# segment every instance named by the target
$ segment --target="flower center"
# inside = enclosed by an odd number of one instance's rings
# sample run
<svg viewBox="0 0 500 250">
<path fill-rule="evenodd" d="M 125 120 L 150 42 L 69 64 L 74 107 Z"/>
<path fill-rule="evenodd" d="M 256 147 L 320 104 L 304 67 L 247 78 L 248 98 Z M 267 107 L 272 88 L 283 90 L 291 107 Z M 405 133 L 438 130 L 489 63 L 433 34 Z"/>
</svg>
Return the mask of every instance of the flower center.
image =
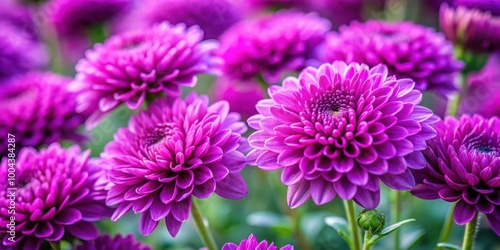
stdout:
<svg viewBox="0 0 500 250">
<path fill-rule="evenodd" d="M 324 124 L 334 124 L 343 119 L 348 110 L 352 109 L 354 99 L 353 95 L 340 90 L 330 91 L 331 92 L 322 93 L 314 98 L 308 103 L 306 105 L 312 116 L 314 122 L 321 122 Z"/>
<path fill-rule="evenodd" d="M 147 147 L 152 147 L 150 146 L 156 145 L 170 138 L 174 135 L 174 124 L 172 123 L 165 123 L 157 126 L 147 133 L 143 140 L 143 144 Z"/>
<path fill-rule="evenodd" d="M 484 140 L 484 138 L 476 138 L 470 141 L 469 140 L 468 146 L 467 144 L 469 150 L 472 150 L 479 153 L 484 154 L 496 155 L 500 153 L 500 149 L 499 151 L 498 145 L 491 140 Z"/>
</svg>

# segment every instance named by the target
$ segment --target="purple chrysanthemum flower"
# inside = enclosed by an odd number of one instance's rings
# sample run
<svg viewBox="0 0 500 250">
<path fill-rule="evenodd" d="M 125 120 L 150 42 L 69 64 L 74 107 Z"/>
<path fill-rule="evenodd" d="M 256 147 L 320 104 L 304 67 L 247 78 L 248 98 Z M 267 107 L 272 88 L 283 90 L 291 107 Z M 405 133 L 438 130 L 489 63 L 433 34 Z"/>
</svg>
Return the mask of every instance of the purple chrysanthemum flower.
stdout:
<svg viewBox="0 0 500 250">
<path fill-rule="evenodd" d="M 88 120 L 87 126 L 91 127 L 106 114 L 124 102 L 131 109 L 136 109 L 140 107 L 147 96 L 157 95 L 163 92 L 175 97 L 181 93 L 181 86 L 195 86 L 197 79 L 195 75 L 205 73 L 218 73 L 217 67 L 221 63 L 219 58 L 212 55 L 217 46 L 216 41 L 202 41 L 203 32 L 196 26 L 187 28 L 184 24 L 173 25 L 163 22 L 147 29 L 130 31 L 111 37 L 103 44 L 96 44 L 92 50 L 87 51 L 86 58 L 80 60 L 76 67 L 77 73 L 76 79 L 72 84 L 72 88 L 84 92 L 79 98 L 82 109 L 96 110 L 92 117 Z"/>
<path fill-rule="evenodd" d="M 349 26 L 341 26 L 339 33 L 332 33 L 327 37 L 324 47 L 318 51 L 323 62 L 332 62 L 336 60 L 363 63 L 373 66 L 383 63 L 387 66 L 390 74 L 394 74 L 399 78 L 412 78 L 415 82 L 415 88 L 421 90 L 434 90 L 443 95 L 456 91 L 455 80 L 457 74 L 463 67 L 463 63 L 453 58 L 453 46 L 441 35 L 430 28 L 407 22 L 392 23 L 381 21 L 372 20 L 365 23 L 352 22 Z"/>
<path fill-rule="evenodd" d="M 413 171 L 417 185 L 410 193 L 423 199 L 442 199 L 448 202 L 457 202 L 454 212 L 454 219 L 457 224 L 463 225 L 472 220 L 477 212 L 484 213 L 496 234 L 500 235 L 500 121 L 497 117 L 486 119 L 478 115 L 470 116 L 464 115 L 459 119 L 452 117 L 446 117 L 444 121 L 434 125 L 439 135 L 434 139 L 427 141 L 428 149 L 424 151 L 427 162 L 426 168 Z"/>
<path fill-rule="evenodd" d="M 88 29 L 94 25 L 100 25 L 127 9 L 131 5 L 131 0 L 51 0 L 45 4 L 41 12 L 41 14 L 49 19 L 53 24 L 55 29 L 59 35 L 64 36 L 84 33 Z"/>
<path fill-rule="evenodd" d="M 79 146 L 73 146 L 68 149 L 63 149 L 59 144 L 55 143 L 38 152 L 32 148 L 23 148 L 17 156 L 15 164 L 15 179 L 12 184 L 6 181 L 0 182 L 0 203 L 2 207 L 0 211 L 0 223 L 5 226 L 10 223 L 10 215 L 7 209 L 12 199 L 8 196 L 15 192 L 15 242 L 10 241 L 11 234 L 4 229 L 0 231 L 0 236 L 2 240 L 2 249 L 40 249 L 44 241 L 53 242 L 59 241 L 64 238 L 69 239 L 94 240 L 98 235 L 98 230 L 91 222 L 109 217 L 111 211 L 105 204 L 106 192 L 104 188 L 107 182 L 103 177 L 104 171 L 97 159 L 89 159 L 90 151 L 81 152 Z M 3 158 L 0 167 L 0 173 L 7 178 L 12 163 L 8 158 Z M 10 190 L 6 188 L 17 188 L 17 190 Z"/>
<path fill-rule="evenodd" d="M 125 237 L 121 235 L 114 236 L 113 238 L 108 235 L 99 236 L 98 238 L 93 241 L 89 241 L 85 242 L 77 247 L 76 250 L 151 250 L 152 248 L 135 239 L 133 235 L 130 234 Z"/>
<path fill-rule="evenodd" d="M 457 6 L 456 8 L 452 8 L 445 4 L 442 4 L 440 11 L 440 26 L 447 38 L 457 44 L 466 48 L 467 49 L 480 52 L 488 52 L 500 48 L 500 16 L 495 16 L 488 12 L 484 12 L 479 9 L 472 9 L 462 6 Z"/>
<path fill-rule="evenodd" d="M 241 81 L 224 77 L 222 77 L 217 79 L 212 88 L 212 95 L 215 101 L 223 100 L 227 101 L 230 107 L 230 111 L 238 113 L 241 115 L 243 120 L 245 120 L 251 116 L 257 114 L 257 111 L 255 107 L 258 102 L 266 97 L 265 92 L 258 82 L 253 80 Z"/>
<path fill-rule="evenodd" d="M 421 92 L 414 89 L 414 82 L 409 79 L 397 79 L 393 76 L 389 77 L 386 66 L 379 65 L 371 69 L 365 65 L 355 63 L 347 64 L 338 61 L 331 64 L 322 64 L 319 69 L 310 67 L 301 72 L 298 78 L 290 77 L 284 80 L 283 87 L 273 86 L 269 88 L 270 99 L 260 101 L 257 106 L 259 113 L 248 120 L 249 126 L 257 130 L 248 139 L 250 145 L 253 149 L 247 156 L 248 160 L 265 170 L 283 169 L 280 180 L 288 186 L 287 201 L 291 208 L 298 207 L 311 197 L 316 204 L 324 204 L 332 200 L 337 194 L 343 199 L 352 199 L 366 209 L 373 209 L 380 203 L 379 180 L 391 188 L 398 190 L 408 190 L 413 188 L 414 180 L 408 168 L 423 168 L 426 160 L 420 151 L 425 149 L 425 140 L 435 137 L 435 130 L 429 125 L 437 120 L 430 110 L 418 105 L 421 100 Z"/>
<path fill-rule="evenodd" d="M 485 66 L 478 72 L 469 73 L 467 77 L 467 93 L 462 98 L 460 105 L 460 114 L 479 114 L 487 118 L 494 116 L 500 116 L 500 106 L 498 102 L 500 98 L 500 51 L 491 54 Z"/>
<path fill-rule="evenodd" d="M 204 32 L 204 39 L 213 39 L 217 38 L 229 27 L 241 19 L 240 8 L 240 2 L 236 0 L 214 0 L 210 1 L 200 0 L 186 0 L 182 1 L 176 0 L 144 0 L 139 3 L 131 12 L 122 19 L 116 20 L 114 27 L 114 31 L 122 31 L 131 29 L 144 28 L 148 27 L 158 22 L 167 21 L 173 24 L 184 23 L 188 26 L 198 25 Z"/>
<path fill-rule="evenodd" d="M 140 224 L 140 232 L 144 235 L 150 234 L 156 227 L 161 219 L 165 219 L 167 229 L 172 236 L 176 235 L 182 223 L 188 219 L 193 196 L 200 199 L 207 198 L 214 192 L 222 197 L 230 199 L 239 199 L 247 195 L 247 187 L 239 172 L 247 164 L 243 152 L 249 149 L 241 135 L 248 129 L 237 113 L 228 113 L 229 109 L 228 103 L 223 101 L 208 105 L 208 98 L 204 96 L 199 97 L 193 92 L 184 99 L 160 99 L 149 105 L 148 110 L 143 111 L 132 117 L 128 127 L 120 129 L 115 135 L 115 140 L 107 145 L 102 156 L 111 168 L 110 179 L 114 184 L 108 193 L 107 204 L 119 205 L 111 220 L 116 220 L 131 209 L 136 213 L 142 213 Z"/>
<path fill-rule="evenodd" d="M 257 76 L 261 74 L 266 82 L 273 84 L 276 83 L 281 79 L 282 75 L 288 71 L 298 71 L 309 65 L 313 49 L 322 42 L 327 32 L 330 28 L 330 22 L 314 13 L 305 14 L 299 12 L 281 11 L 271 15 L 265 16 L 250 20 L 243 21 L 234 25 L 221 36 L 221 47 L 220 52 L 225 62 L 223 69 L 225 74 L 236 79 L 246 80 Z"/>
<path fill-rule="evenodd" d="M 76 142 L 80 142 L 84 140 L 85 136 L 78 132 L 78 128 L 84 121 L 86 116 L 76 112 L 76 93 L 71 92 L 66 88 L 71 78 L 48 72 L 34 72 L 13 78 L 4 84 L 0 93 L 0 133 L 6 135 L 9 133 L 16 135 L 16 146 L 21 147 L 31 146 L 36 147 L 63 140 L 68 140 Z M 4 156 L 7 151 L 7 136 L 3 136 L 0 140 L 0 154 Z"/>
<path fill-rule="evenodd" d="M 279 249 L 274 245 L 274 243 L 269 244 L 266 240 L 259 242 L 258 241 L 252 233 L 248 238 L 241 241 L 239 245 L 232 243 L 226 243 L 222 248 L 222 250 L 275 250 Z M 292 250 L 295 248 L 291 245 L 287 245 L 282 247 L 281 246 L 280 250 Z"/>
</svg>

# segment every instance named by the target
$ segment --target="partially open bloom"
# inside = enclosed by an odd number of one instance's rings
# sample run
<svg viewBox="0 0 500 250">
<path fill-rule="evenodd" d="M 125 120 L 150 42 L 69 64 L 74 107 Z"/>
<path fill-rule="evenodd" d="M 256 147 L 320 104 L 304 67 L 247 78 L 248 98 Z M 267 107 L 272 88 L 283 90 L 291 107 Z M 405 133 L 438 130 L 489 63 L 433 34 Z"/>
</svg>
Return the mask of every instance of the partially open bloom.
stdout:
<svg viewBox="0 0 500 250">
<path fill-rule="evenodd" d="M 223 198 L 234 199 L 243 198 L 247 193 L 247 187 L 239 172 L 247 164 L 243 152 L 249 149 L 241 135 L 248 129 L 237 113 L 229 113 L 228 103 L 223 101 L 208 105 L 208 98 L 204 96 L 199 97 L 193 92 L 185 99 L 158 99 L 145 110 L 132 117 L 128 127 L 120 129 L 115 135 L 115 139 L 107 145 L 102 155 L 111 169 L 110 178 L 114 184 L 108 193 L 107 204 L 119 206 L 111 219 L 116 220 L 131 209 L 136 213 L 142 213 L 140 224 L 140 232 L 144 235 L 150 234 L 156 227 L 161 219 L 165 219 L 167 228 L 172 236 L 176 235 L 182 223 L 188 219 L 193 196 L 200 199 L 207 198 L 214 192 Z"/>
<path fill-rule="evenodd" d="M 457 44 L 471 50 L 479 52 L 488 52 L 500 48 L 500 16 L 496 16 L 490 12 L 475 8 L 470 8 L 460 5 L 454 8 L 443 3 L 440 10 L 440 26 L 447 38 Z M 500 7 L 496 7 L 496 12 L 500 11 Z M 482 1 L 473 1 L 477 3 Z M 495 1 L 488 1 L 492 3 Z"/>
<path fill-rule="evenodd" d="M 463 67 L 463 63 L 454 58 L 452 44 L 446 40 L 444 36 L 427 27 L 422 26 L 409 22 L 402 22 L 392 23 L 376 20 L 372 20 L 365 23 L 352 22 L 349 26 L 341 26 L 339 33 L 331 33 L 327 38 L 325 44 L 319 51 L 319 57 L 325 62 L 332 62 L 336 60 L 363 63 L 373 66 L 383 63 L 388 67 L 390 74 L 394 74 L 399 78 L 412 78 L 415 82 L 415 88 L 419 90 L 433 90 L 443 95 L 457 90 L 455 82 L 458 73 Z"/>
<path fill-rule="evenodd" d="M 240 9 L 239 5 L 241 1 L 235 0 L 214 0 L 210 1 L 202 0 L 143 0 L 127 15 L 122 19 L 117 19 L 114 25 L 114 29 L 118 31 L 122 31 L 130 29 L 142 28 L 146 28 L 158 22 L 167 21 L 173 24 L 184 23 L 188 26 L 197 25 L 203 30 L 205 39 L 213 39 L 217 38 L 229 27 L 241 19 Z"/>
<path fill-rule="evenodd" d="M 117 235 L 112 238 L 108 235 L 99 236 L 98 238 L 92 241 L 88 241 L 78 246 L 77 246 L 76 250 L 151 250 L 152 248 L 136 240 L 132 234 L 130 234 L 125 237 L 121 235 Z"/>
<path fill-rule="evenodd" d="M 380 201 L 379 180 L 395 190 L 411 190 L 414 185 L 414 180 L 408 168 L 424 168 L 425 160 L 420 150 L 426 149 L 425 140 L 435 137 L 435 131 L 431 126 L 436 120 L 431 110 L 418 105 L 421 100 L 421 92 L 413 89 L 415 84 L 411 79 L 398 79 L 393 76 L 388 76 L 387 68 L 382 65 L 370 68 L 364 64 L 336 62 L 332 64 L 323 64 L 318 69 L 310 67 L 302 71 L 298 78 L 288 77 L 283 82 L 283 87 L 273 86 L 269 88 L 270 99 L 260 101 L 257 106 L 259 114 L 248 119 L 249 126 L 257 130 L 248 139 L 250 145 L 253 149 L 247 156 L 249 161 L 266 170 L 283 169 L 280 180 L 288 186 L 287 201 L 291 208 L 298 207 L 310 198 L 319 205 L 329 202 L 337 195 L 346 200 L 352 199 L 366 209 L 374 209 Z"/>
<path fill-rule="evenodd" d="M 79 96 L 79 103 L 86 109 L 96 110 L 87 124 L 90 128 L 107 113 L 124 102 L 130 110 L 140 108 L 146 97 L 165 93 L 170 96 L 179 96 L 182 86 L 194 87 L 197 81 L 196 75 L 204 73 L 217 73 L 220 59 L 212 55 L 217 46 L 215 41 L 202 41 L 203 33 L 197 26 L 187 28 L 184 24 L 173 25 L 164 22 L 146 29 L 129 31 L 109 38 L 104 44 L 96 44 L 92 50 L 87 51 L 86 58 L 80 60 L 76 67 L 77 75 L 75 80 L 72 84 L 72 89 L 83 90 L 83 94 Z"/>
<path fill-rule="evenodd" d="M 311 63 L 313 49 L 322 42 L 327 32 L 330 28 L 330 22 L 314 13 L 304 13 L 289 11 L 281 11 L 273 14 L 243 21 L 234 25 L 221 36 L 221 44 L 220 53 L 225 62 L 223 69 L 225 74 L 236 79 L 245 80 L 262 75 L 263 79 L 270 84 L 274 84 L 278 83 L 284 73 L 299 71 Z"/>
<path fill-rule="evenodd" d="M 500 116 L 500 106 L 498 101 L 500 98 L 500 52 L 495 52 L 489 57 L 488 61 L 482 69 L 478 72 L 473 72 L 468 74 L 466 79 L 467 87 L 467 91 L 460 103 L 460 113 L 465 114 L 479 114 L 487 118 L 494 116 Z"/>
<path fill-rule="evenodd" d="M 5 226 L 10 223 L 11 214 L 4 208 L 8 208 L 13 195 L 15 202 L 15 243 L 7 239 L 12 236 L 4 230 L 0 231 L 2 249 L 27 249 L 38 250 L 45 241 L 56 242 L 64 238 L 69 239 L 92 240 L 98 237 L 98 230 L 91 222 L 111 216 L 110 210 L 105 204 L 106 192 L 104 188 L 106 183 L 103 169 L 97 159 L 89 159 L 90 151 L 81 152 L 79 146 L 73 146 L 67 149 L 62 148 L 59 144 L 55 143 L 38 152 L 32 148 L 23 148 L 18 155 L 15 164 L 15 179 L 11 182 L 4 181 L 0 182 L 0 204 L 2 208 L 0 212 L 0 223 Z M 3 158 L 0 167 L 0 175 L 7 177 L 13 164 L 10 158 Z M 17 190 L 11 190 L 7 188 L 17 188 Z"/>
<path fill-rule="evenodd" d="M 248 238 L 241 241 L 239 245 L 232 243 L 226 243 L 222 248 L 222 250 L 274 250 L 279 249 L 273 244 L 275 243 L 270 243 L 270 244 L 265 240 L 264 240 L 260 242 L 256 239 L 254 235 L 253 234 L 248 237 Z M 287 245 L 282 247 L 281 246 L 280 250 L 292 250 L 295 248 L 291 245 Z"/>
<path fill-rule="evenodd" d="M 442 199 L 448 202 L 457 202 L 454 212 L 454 219 L 457 224 L 463 225 L 472 220 L 478 212 L 484 213 L 496 234 L 500 236 L 500 120 L 496 117 L 486 119 L 478 115 L 470 116 L 464 115 L 459 119 L 452 117 L 446 117 L 444 121 L 434 125 L 439 135 L 434 139 L 427 141 L 428 149 L 423 151 L 428 165 L 423 169 L 413 171 L 417 185 L 410 193 L 423 199 Z"/>
<path fill-rule="evenodd" d="M 256 80 L 241 81 L 224 77 L 222 77 L 217 79 L 213 86 L 212 91 L 214 100 L 224 100 L 228 102 L 230 107 L 230 111 L 239 113 L 242 117 L 243 121 L 251 116 L 257 114 L 255 106 L 258 102 L 266 97 L 264 89 L 259 84 Z"/>
<path fill-rule="evenodd" d="M 48 72 L 34 72 L 13 78 L 4 84 L 0 93 L 0 134 L 6 135 L 9 133 L 16 136 L 16 146 L 21 147 L 31 146 L 38 147 L 62 140 L 68 140 L 76 142 L 80 142 L 84 140 L 85 136 L 79 132 L 78 127 L 85 121 L 85 115 L 76 112 L 76 93 L 71 92 L 66 88 L 71 78 Z M 7 136 L 3 136 L 0 140 L 0 154 L 4 156 L 7 151 Z"/>
</svg>

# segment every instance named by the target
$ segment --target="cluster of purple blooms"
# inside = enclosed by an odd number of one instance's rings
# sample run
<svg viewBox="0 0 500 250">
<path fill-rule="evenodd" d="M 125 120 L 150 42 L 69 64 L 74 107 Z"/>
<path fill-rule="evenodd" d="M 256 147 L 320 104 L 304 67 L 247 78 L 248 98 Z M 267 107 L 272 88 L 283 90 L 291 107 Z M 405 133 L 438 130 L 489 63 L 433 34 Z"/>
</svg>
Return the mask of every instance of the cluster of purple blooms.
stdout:
<svg viewBox="0 0 500 250">
<path fill-rule="evenodd" d="M 337 196 L 344 200 L 352 200 L 365 209 L 375 209 L 381 201 L 381 183 L 393 190 L 409 190 L 415 197 L 455 202 L 454 219 L 459 226 L 468 223 L 479 213 L 485 214 L 494 232 L 500 236 L 500 119 L 500 109 L 497 105 L 500 57 L 500 4 L 489 1 L 457 1 L 442 6 L 439 14 L 443 33 L 411 22 L 360 21 L 364 1 L 313 1 L 230 1 L 170 0 L 137 2 L 129 0 L 87 1 L 50 0 L 43 4 L 26 6 L 5 0 L 7 11 L 0 10 L 0 129 L 2 136 L 0 150 L 2 157 L 9 153 L 7 133 L 16 136 L 16 180 L 12 183 L 0 181 L 0 223 L 2 227 L 12 221 L 8 207 L 15 200 L 16 242 L 6 229 L 0 230 L 1 249 L 42 249 L 60 241 L 77 242 L 74 249 L 152 249 L 129 235 L 100 235 L 94 222 L 107 218 L 116 221 L 130 211 L 141 215 L 139 230 L 142 235 L 150 235 L 163 220 L 172 238 L 177 235 L 183 223 L 189 219 L 195 201 L 216 195 L 232 200 L 245 198 L 249 191 L 241 172 L 248 164 L 266 171 L 280 170 L 281 182 L 287 186 L 287 203 L 290 208 L 298 208 L 310 199 L 317 205 L 329 203 Z M 120 106 L 135 110 L 126 127 L 119 129 L 98 158 L 90 158 L 90 150 L 81 150 L 91 138 L 80 128 L 92 129 Z M 422 104 L 423 92 L 436 92 L 445 99 L 457 93 L 461 87 L 465 89 L 458 108 L 460 119 L 450 115 L 442 119 Z M 77 58 L 75 78 L 45 71 L 48 59 L 43 39 L 51 41 L 50 36 L 61 43 L 59 51 L 70 62 Z M 465 64 L 453 55 L 456 49 L 491 54 L 481 71 L 469 74 L 463 87 L 457 82 Z M 225 243 L 222 250 L 277 250 L 276 246 L 251 235 L 239 244 Z M 206 83 L 197 80 L 201 74 L 217 76 L 210 98 L 187 89 Z M 86 35 L 107 23 L 115 35 L 91 46 Z M 0 160 L 0 175 L 6 177 L 13 161 L 6 157 Z M 288 6 L 296 9 L 265 13 L 260 11 L 271 6 Z M 14 200 L 6 192 L 11 185 L 17 188 Z M 294 250 L 288 244 L 280 250 Z M 43 21 L 32 18 L 35 12 Z M 74 45 L 76 55 L 69 55 Z M 78 144 L 64 148 L 68 142 Z"/>
</svg>

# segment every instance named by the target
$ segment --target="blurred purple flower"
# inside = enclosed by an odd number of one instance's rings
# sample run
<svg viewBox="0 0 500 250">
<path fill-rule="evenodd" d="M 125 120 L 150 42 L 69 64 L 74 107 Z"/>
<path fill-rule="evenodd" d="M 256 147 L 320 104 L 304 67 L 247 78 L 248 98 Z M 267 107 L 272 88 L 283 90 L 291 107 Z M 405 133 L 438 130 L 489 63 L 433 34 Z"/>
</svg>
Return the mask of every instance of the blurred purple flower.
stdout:
<svg viewBox="0 0 500 250">
<path fill-rule="evenodd" d="M 240 114 L 244 120 L 257 113 L 255 106 L 258 102 L 266 97 L 265 92 L 258 82 L 253 80 L 249 80 L 244 82 L 226 77 L 222 77 L 217 79 L 212 88 L 212 95 L 215 101 L 224 100 L 229 103 L 231 113 L 232 111 Z"/>
<path fill-rule="evenodd" d="M 195 87 L 197 80 L 196 74 L 208 73 L 217 74 L 219 70 L 217 68 L 221 63 L 220 59 L 212 54 L 218 45 L 215 41 L 202 41 L 202 31 L 195 26 L 187 28 L 184 24 L 172 25 L 165 22 L 146 29 L 131 31 L 111 37 L 103 44 L 96 44 L 92 50 L 87 51 L 86 58 L 80 60 L 76 66 L 77 75 L 75 80 L 71 85 L 72 89 L 84 92 L 79 97 L 80 110 L 90 110 L 95 111 L 87 122 L 87 127 L 92 127 L 108 113 L 124 102 L 129 109 L 138 109 L 146 98 L 165 92 L 168 96 L 178 96 L 181 91 L 181 86 Z"/>
<path fill-rule="evenodd" d="M 363 0 L 307 0 L 309 6 L 307 7 L 309 11 L 314 11 L 327 18 L 330 20 L 335 28 L 341 26 L 339 25 L 347 24 L 354 20 L 362 20 L 363 16 L 363 12 L 364 2 Z M 376 1 L 373 0 L 369 2 L 380 2 L 380 0 Z"/>
<path fill-rule="evenodd" d="M 497 103 L 500 98 L 500 51 L 491 54 L 485 66 L 478 72 L 469 73 L 467 77 L 467 93 L 462 98 L 460 105 L 460 114 L 479 114 L 487 118 L 494 116 L 500 116 L 500 105 Z"/>
<path fill-rule="evenodd" d="M 448 202 L 457 202 L 454 212 L 454 219 L 457 224 L 463 225 L 470 221 L 478 211 L 485 214 L 496 234 L 500 236 L 500 120 L 495 117 L 488 120 L 478 115 L 473 116 L 463 115 L 459 120 L 453 117 L 446 117 L 444 121 L 434 125 L 439 135 L 434 139 L 427 141 L 428 149 L 424 151 L 427 162 L 426 169 L 412 170 L 417 184 L 411 193 L 416 196 L 423 199 L 442 199 Z"/>
<path fill-rule="evenodd" d="M 123 31 L 131 29 L 146 28 L 158 22 L 167 21 L 173 24 L 184 23 L 188 26 L 198 25 L 204 32 L 204 39 L 213 39 L 217 38 L 229 27 L 241 19 L 240 8 L 240 2 L 237 0 L 215 0 L 211 1 L 199 0 L 144 0 L 137 4 L 130 13 L 121 18 L 117 19 L 113 26 L 114 31 Z"/>
<path fill-rule="evenodd" d="M 95 25 L 100 25 L 109 20 L 128 8 L 131 4 L 131 0 L 51 0 L 43 5 L 42 11 L 54 26 L 55 30 L 60 36 L 64 36 L 78 34 L 85 34 L 88 29 Z"/>
<path fill-rule="evenodd" d="M 40 69 L 48 63 L 48 57 L 44 46 L 40 41 L 30 14 L 30 9 L 20 5 L 10 0 L 4 0 L 0 9 L 0 39 L 0 83 L 5 81 L 9 78 L 16 75 L 22 74 L 30 70 Z"/>
<path fill-rule="evenodd" d="M 257 130 L 248 139 L 250 145 L 253 149 L 247 156 L 249 163 L 253 163 L 266 171 L 282 169 L 281 181 L 288 186 L 287 201 L 291 208 L 298 207 L 311 197 L 316 204 L 320 205 L 331 201 L 337 194 L 343 199 L 352 199 L 366 209 L 373 209 L 380 203 L 379 180 L 391 188 L 398 190 L 408 190 L 413 188 L 414 180 L 408 168 L 423 168 L 426 160 L 420 151 L 426 149 L 425 140 L 435 137 L 435 131 L 431 126 L 437 119 L 430 110 L 418 105 L 421 100 L 421 92 L 414 89 L 414 82 L 409 79 L 397 79 L 393 76 L 388 76 L 387 68 L 381 64 L 371 69 L 365 65 L 355 63 L 347 64 L 338 61 L 331 64 L 322 64 L 319 69 L 309 67 L 302 71 L 298 78 L 290 77 L 284 80 L 283 87 L 272 86 L 268 89 L 271 99 L 261 100 L 256 107 L 260 114 L 251 117 L 248 122 L 249 126 Z"/>
<path fill-rule="evenodd" d="M 330 28 L 330 22 L 314 13 L 307 14 L 298 12 L 286 11 L 281 11 L 274 14 L 240 22 L 236 24 L 226 31 L 221 37 L 221 44 L 220 53 L 225 62 L 223 69 L 225 74 L 235 79 L 246 80 L 253 78 L 261 74 L 265 81 L 271 84 L 275 84 L 280 80 L 284 73 L 298 71 L 309 65 L 313 49 L 322 42 L 327 32 Z"/>
<path fill-rule="evenodd" d="M 3 208 L 9 207 L 10 201 L 8 187 L 17 187 L 15 198 L 16 242 L 8 241 L 10 234 L 6 234 L 5 229 L 0 231 L 0 236 L 2 240 L 2 249 L 22 249 L 39 250 L 44 241 L 54 242 L 59 241 L 64 237 L 70 239 L 75 238 L 83 240 L 92 240 L 98 237 L 98 230 L 91 222 L 111 216 L 111 211 L 105 204 L 106 191 L 103 189 L 106 183 L 100 163 L 95 159 L 89 159 L 90 151 L 81 152 L 79 146 L 73 146 L 68 149 L 63 149 L 59 144 L 55 143 L 38 152 L 32 148 L 23 148 L 18 155 L 15 165 L 16 175 L 14 186 L 10 185 L 5 181 L 0 182 L 0 203 Z M 11 216 L 7 209 L 1 209 L 0 214 L 0 223 L 4 225 L 8 224 Z M 8 176 L 9 158 L 3 158 L 0 167 L 1 176 Z"/>
<path fill-rule="evenodd" d="M 372 67 L 381 63 L 387 66 L 390 74 L 394 74 L 399 78 L 412 78 L 415 82 L 415 88 L 421 90 L 433 90 L 444 96 L 457 90 L 455 82 L 458 73 L 463 67 L 463 63 L 455 59 L 453 55 L 453 46 L 442 35 L 427 27 L 408 22 L 391 23 L 377 20 L 371 20 L 364 23 L 353 22 L 348 26 L 341 26 L 339 33 L 332 33 L 327 37 L 324 47 L 318 51 L 323 62 L 332 62 L 336 60 L 342 60 L 348 62 L 365 63 Z"/>
<path fill-rule="evenodd" d="M 454 2 L 454 6 L 463 6 L 468 8 L 469 9 L 476 9 L 480 10 L 484 12 L 489 12 L 493 15 L 496 16 L 500 16 L 500 1 L 496 0 L 455 0 Z"/>
<path fill-rule="evenodd" d="M 76 250 L 152 250 L 152 248 L 148 246 L 143 244 L 139 241 L 137 241 L 131 233 L 125 237 L 121 235 L 114 236 L 113 238 L 108 235 L 99 236 L 98 238 L 91 242 L 87 241 L 77 247 Z"/>
<path fill-rule="evenodd" d="M 179 99 L 159 99 L 143 111 L 132 117 L 128 127 L 120 129 L 115 135 L 115 139 L 106 146 L 102 156 L 111 168 L 110 179 L 114 184 L 109 191 L 107 201 L 108 205 L 119 205 L 111 220 L 116 220 L 131 209 L 136 213 L 142 213 L 140 224 L 140 232 L 144 235 L 150 234 L 156 227 L 161 219 L 165 219 L 167 229 L 172 236 L 176 235 L 182 223 L 188 219 L 191 208 L 192 196 L 203 200 L 215 192 L 222 197 L 230 199 L 240 199 L 247 195 L 247 187 L 239 172 L 245 167 L 246 159 L 243 153 L 249 149 L 241 135 L 247 130 L 245 123 L 241 122 L 238 113 L 228 113 L 229 109 L 227 102 L 218 102 L 209 106 L 207 96 L 198 96 L 193 92 L 187 96 L 186 100 Z"/>
<path fill-rule="evenodd" d="M 28 146 L 38 147 L 63 140 L 68 140 L 76 142 L 82 142 L 86 137 L 79 132 L 78 128 L 84 121 L 86 116 L 76 112 L 76 93 L 72 93 L 66 88 L 71 78 L 48 72 L 33 72 L 20 76 L 14 77 L 3 85 L 0 95 L 0 134 L 7 135 L 7 133 L 16 135 L 16 146 L 20 148 Z M 0 154 L 4 156 L 7 151 L 7 136 L 3 136 L 0 140 Z"/>
<path fill-rule="evenodd" d="M 222 250 L 276 250 L 277 248 L 274 244 L 274 243 L 269 244 L 266 240 L 264 240 L 260 242 L 255 238 L 253 234 L 251 234 L 248 238 L 241 241 L 239 245 L 232 243 L 226 243 L 222 248 Z M 295 248 L 294 247 L 290 245 L 286 245 L 279 249 L 282 250 L 292 250 Z"/>
<path fill-rule="evenodd" d="M 455 8 L 448 7 L 446 4 L 442 4 L 440 11 L 440 25 L 443 32 L 449 40 L 468 49 L 479 52 L 489 52 L 500 48 L 500 16 L 494 16 L 488 12 L 484 12 L 478 9 L 470 9 L 463 6 L 459 6 Z"/>
</svg>

